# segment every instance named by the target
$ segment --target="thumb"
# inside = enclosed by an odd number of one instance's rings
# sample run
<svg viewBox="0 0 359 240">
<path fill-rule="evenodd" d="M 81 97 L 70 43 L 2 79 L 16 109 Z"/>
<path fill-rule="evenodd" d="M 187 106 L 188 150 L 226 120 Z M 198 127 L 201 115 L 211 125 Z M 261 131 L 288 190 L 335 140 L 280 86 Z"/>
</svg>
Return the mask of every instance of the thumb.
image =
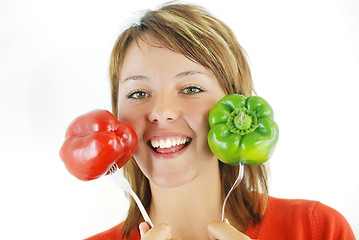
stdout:
<svg viewBox="0 0 359 240">
<path fill-rule="evenodd" d="M 143 222 L 141 224 L 140 222 L 139 229 L 141 238 L 150 230 L 150 226 L 147 224 L 149 223 Z"/>
</svg>

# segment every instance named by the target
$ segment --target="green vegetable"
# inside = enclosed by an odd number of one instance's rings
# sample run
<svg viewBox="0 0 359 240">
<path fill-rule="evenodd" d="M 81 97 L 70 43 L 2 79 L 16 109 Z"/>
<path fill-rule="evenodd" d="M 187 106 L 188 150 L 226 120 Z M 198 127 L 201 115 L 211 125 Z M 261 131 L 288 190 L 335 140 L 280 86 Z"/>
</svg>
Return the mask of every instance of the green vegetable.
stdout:
<svg viewBox="0 0 359 240">
<path fill-rule="evenodd" d="M 272 154 L 278 140 L 279 132 L 278 127 L 273 118 L 273 111 L 271 107 L 263 98 L 256 96 L 252 96 L 247 98 L 238 94 L 232 94 L 224 97 L 215 104 L 210 111 L 209 118 L 210 130 L 208 134 L 208 143 L 211 150 L 218 159 L 225 163 L 232 165 L 237 165 L 241 162 L 247 164 L 261 164 L 267 161 Z"/>
</svg>

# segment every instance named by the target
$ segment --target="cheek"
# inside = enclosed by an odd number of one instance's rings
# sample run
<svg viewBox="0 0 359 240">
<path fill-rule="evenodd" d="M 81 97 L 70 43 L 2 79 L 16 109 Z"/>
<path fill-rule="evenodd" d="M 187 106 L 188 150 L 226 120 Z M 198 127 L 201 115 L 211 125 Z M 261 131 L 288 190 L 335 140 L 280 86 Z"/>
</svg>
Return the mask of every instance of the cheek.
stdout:
<svg viewBox="0 0 359 240">
<path fill-rule="evenodd" d="M 195 133 L 198 151 L 202 151 L 207 155 L 213 155 L 208 145 L 207 139 L 208 133 L 210 129 L 208 119 L 209 112 L 211 108 L 221 97 L 221 96 L 216 99 L 206 99 L 206 101 L 202 101 L 187 107 L 185 112 L 185 116 L 189 125 Z"/>
<path fill-rule="evenodd" d="M 194 125 L 197 126 L 195 130 L 201 130 L 205 129 L 208 133 L 209 128 L 208 117 L 210 110 L 212 107 L 217 101 L 216 99 L 209 99 L 207 98 L 206 100 L 200 101 L 194 103 L 190 102 L 184 106 L 183 111 L 184 116 Z"/>
<path fill-rule="evenodd" d="M 118 120 L 123 121 L 128 123 L 132 126 L 140 140 L 140 136 L 141 137 L 144 130 L 144 125 L 143 121 L 144 117 L 144 113 L 145 112 L 140 109 L 126 105 L 121 106 L 120 104 L 119 107 Z"/>
<path fill-rule="evenodd" d="M 189 125 L 195 133 L 197 138 L 202 142 L 201 146 L 205 145 L 206 147 L 207 143 L 207 137 L 209 129 L 208 118 L 210 107 L 205 107 L 204 105 L 206 104 L 196 104 L 196 105 L 201 107 L 192 107 L 194 106 L 188 107 L 185 113 L 185 118 L 186 118 Z"/>
</svg>

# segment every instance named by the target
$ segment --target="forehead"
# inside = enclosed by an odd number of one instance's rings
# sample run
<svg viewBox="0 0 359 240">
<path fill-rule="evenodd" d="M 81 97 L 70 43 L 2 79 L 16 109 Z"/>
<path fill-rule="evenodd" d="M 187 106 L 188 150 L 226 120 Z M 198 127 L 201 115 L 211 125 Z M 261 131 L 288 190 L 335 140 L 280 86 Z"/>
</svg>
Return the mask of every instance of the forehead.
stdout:
<svg viewBox="0 0 359 240">
<path fill-rule="evenodd" d="M 133 57 L 136 56 L 142 57 L 147 56 L 155 51 L 164 50 L 169 50 L 164 46 L 155 38 L 147 34 L 142 37 L 139 37 L 135 39 L 130 43 L 125 52 L 124 61 L 132 60 Z"/>
<path fill-rule="evenodd" d="M 140 71 L 144 72 L 149 71 L 184 71 L 194 71 L 199 70 L 207 72 L 211 70 L 199 64 L 180 53 L 171 50 L 166 47 L 162 44 L 155 38 L 148 34 L 144 36 L 137 39 L 133 40 L 126 50 L 121 69 L 121 78 L 127 77 L 124 75 L 133 74 L 137 72 L 135 71 Z"/>
</svg>

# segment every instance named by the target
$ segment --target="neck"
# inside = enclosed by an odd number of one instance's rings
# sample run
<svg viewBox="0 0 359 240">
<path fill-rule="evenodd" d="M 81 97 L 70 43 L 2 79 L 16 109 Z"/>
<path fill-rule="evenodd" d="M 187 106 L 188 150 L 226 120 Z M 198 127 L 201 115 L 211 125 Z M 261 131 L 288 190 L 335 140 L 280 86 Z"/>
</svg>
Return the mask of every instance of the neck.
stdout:
<svg viewBox="0 0 359 240">
<path fill-rule="evenodd" d="M 183 240 L 188 239 L 208 239 L 207 226 L 208 224 L 214 221 L 220 221 L 221 215 L 221 208 L 222 204 L 221 195 L 221 186 L 218 161 L 214 161 L 204 170 L 205 171 L 190 182 L 178 187 L 170 188 L 164 188 L 154 184 L 150 183 L 152 195 L 152 200 L 150 210 L 150 215 L 154 224 L 165 223 L 169 224 L 172 230 L 173 237 L 179 238 Z"/>
</svg>

